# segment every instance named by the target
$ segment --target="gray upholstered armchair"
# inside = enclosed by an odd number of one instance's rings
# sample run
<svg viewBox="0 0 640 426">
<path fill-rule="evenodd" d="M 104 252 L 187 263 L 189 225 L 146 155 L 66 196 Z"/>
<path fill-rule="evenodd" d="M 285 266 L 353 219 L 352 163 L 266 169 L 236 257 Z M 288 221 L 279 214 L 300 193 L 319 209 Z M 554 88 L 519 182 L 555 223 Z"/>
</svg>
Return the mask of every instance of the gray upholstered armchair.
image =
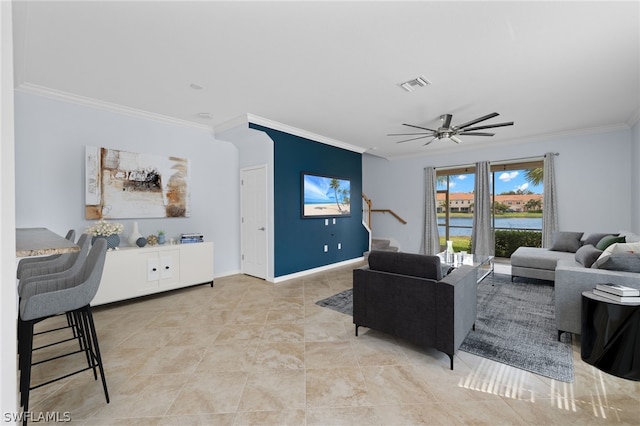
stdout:
<svg viewBox="0 0 640 426">
<path fill-rule="evenodd" d="M 459 267 L 443 278 L 439 257 L 405 253 L 374 251 L 369 254 L 369 265 L 353 270 L 353 320 L 357 337 L 358 327 L 363 326 L 387 333 L 415 344 L 420 347 L 432 347 L 447 354 L 450 358 L 453 370 L 453 356 L 475 324 L 477 311 L 477 294 L 476 269 L 467 265 Z"/>
</svg>

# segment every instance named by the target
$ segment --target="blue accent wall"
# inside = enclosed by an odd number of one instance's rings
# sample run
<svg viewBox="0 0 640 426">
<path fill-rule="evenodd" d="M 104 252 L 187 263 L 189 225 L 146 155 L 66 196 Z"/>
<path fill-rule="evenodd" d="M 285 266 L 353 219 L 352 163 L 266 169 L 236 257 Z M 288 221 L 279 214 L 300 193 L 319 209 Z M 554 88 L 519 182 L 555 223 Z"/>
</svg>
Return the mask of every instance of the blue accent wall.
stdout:
<svg viewBox="0 0 640 426">
<path fill-rule="evenodd" d="M 266 127 L 250 123 L 248 127 L 267 133 L 274 142 L 274 276 L 277 277 L 360 257 L 368 248 L 368 234 L 362 223 L 362 154 L 335 147 Z M 325 226 L 325 218 L 302 218 L 301 211 L 302 205 L 301 172 L 306 172 L 343 178 L 351 180 L 351 217 L 335 217 L 335 225 L 332 218 L 328 219 L 329 224 Z M 325 243 L 328 247 L 328 252 L 323 251 Z M 339 242 L 342 246 L 341 250 L 336 249 Z"/>
</svg>

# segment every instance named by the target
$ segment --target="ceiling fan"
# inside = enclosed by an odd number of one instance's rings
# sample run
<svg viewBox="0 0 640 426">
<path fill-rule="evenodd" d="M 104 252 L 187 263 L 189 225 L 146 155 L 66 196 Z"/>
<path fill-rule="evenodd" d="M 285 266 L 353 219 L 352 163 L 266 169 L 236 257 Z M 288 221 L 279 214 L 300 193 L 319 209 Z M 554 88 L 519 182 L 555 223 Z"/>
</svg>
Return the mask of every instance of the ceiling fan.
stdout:
<svg viewBox="0 0 640 426">
<path fill-rule="evenodd" d="M 484 136 L 494 136 L 494 133 L 480 132 L 476 130 L 480 130 L 498 127 L 511 126 L 515 122 L 508 122 L 472 127 L 468 127 L 500 115 L 495 112 L 457 126 L 451 126 L 452 114 L 446 114 L 439 116 L 443 124 L 437 130 L 410 124 L 402 123 L 405 126 L 426 130 L 426 132 L 395 134 L 388 134 L 388 136 L 399 136 L 420 135 L 420 136 L 399 141 L 396 143 L 402 143 L 419 139 L 431 137 L 432 139 L 423 145 L 428 145 L 437 139 L 443 139 L 447 138 L 458 144 L 463 141 L 457 136 L 461 135 Z"/>
</svg>

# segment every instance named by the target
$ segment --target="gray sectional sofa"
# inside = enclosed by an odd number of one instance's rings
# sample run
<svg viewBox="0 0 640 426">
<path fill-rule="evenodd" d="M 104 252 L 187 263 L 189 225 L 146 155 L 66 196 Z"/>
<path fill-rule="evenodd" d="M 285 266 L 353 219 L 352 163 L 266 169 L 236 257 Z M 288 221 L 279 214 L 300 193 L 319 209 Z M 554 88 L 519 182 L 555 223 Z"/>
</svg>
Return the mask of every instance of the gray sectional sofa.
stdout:
<svg viewBox="0 0 640 426">
<path fill-rule="evenodd" d="M 453 370 L 453 356 L 475 324 L 477 312 L 477 297 L 476 268 L 465 264 L 444 277 L 442 271 L 439 257 L 407 253 L 372 251 L 368 258 L 368 266 L 353 270 L 353 320 L 357 337 L 358 327 L 363 326 L 396 336 L 424 348 L 431 347 L 448 354 Z"/>
<path fill-rule="evenodd" d="M 582 232 L 558 232 L 551 248 L 547 249 L 542 248 L 520 247 L 511 255 L 512 281 L 519 277 L 526 277 L 554 281 L 555 291 L 555 310 L 558 339 L 563 331 L 581 335 L 581 292 L 592 290 L 596 284 L 614 283 L 640 289 L 640 251 L 638 247 L 640 236 L 627 231 L 616 233 L 595 233 L 584 237 Z"/>
</svg>

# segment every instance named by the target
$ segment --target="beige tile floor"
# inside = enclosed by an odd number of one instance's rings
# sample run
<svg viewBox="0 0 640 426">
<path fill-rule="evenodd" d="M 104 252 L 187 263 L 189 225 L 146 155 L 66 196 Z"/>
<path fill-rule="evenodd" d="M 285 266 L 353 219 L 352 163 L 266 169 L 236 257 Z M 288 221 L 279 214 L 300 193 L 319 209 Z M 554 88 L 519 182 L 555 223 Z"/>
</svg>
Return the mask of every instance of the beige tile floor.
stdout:
<svg viewBox="0 0 640 426">
<path fill-rule="evenodd" d="M 313 304 L 319 300 L 351 287 L 351 271 L 355 265 L 277 284 L 239 275 L 217 279 L 214 287 L 199 286 L 128 302 L 93 309 L 103 355 L 111 402 L 106 404 L 101 385 L 89 371 L 31 392 L 32 412 L 68 413 L 73 423 L 93 425 L 110 424 L 137 425 L 192 424 L 217 425 L 282 424 L 300 425 L 509 424 L 640 424 L 640 383 L 609 376 L 580 361 L 579 340 L 574 338 L 575 382 L 558 382 L 463 352 L 455 354 L 455 371 L 450 371 L 448 357 L 434 350 L 420 350 L 384 334 L 362 328 L 356 339 L 351 317 Z M 57 361 L 57 365 L 34 368 L 35 381 L 50 376 L 71 364 L 83 361 L 76 358 Z M 496 265 L 497 272 L 504 272 L 508 265 Z"/>
</svg>

